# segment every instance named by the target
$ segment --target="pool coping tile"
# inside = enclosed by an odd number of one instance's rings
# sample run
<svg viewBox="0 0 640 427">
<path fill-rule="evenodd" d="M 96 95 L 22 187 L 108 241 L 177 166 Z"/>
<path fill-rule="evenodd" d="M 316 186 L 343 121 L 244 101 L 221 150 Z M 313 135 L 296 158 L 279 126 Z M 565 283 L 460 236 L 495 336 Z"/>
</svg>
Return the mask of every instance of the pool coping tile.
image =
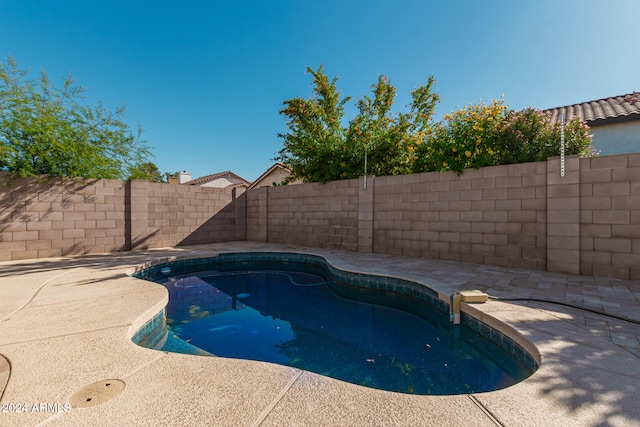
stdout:
<svg viewBox="0 0 640 427">
<path fill-rule="evenodd" d="M 0 337 L 0 353 L 8 362 L 9 378 L 0 401 L 2 405 L 25 403 L 28 412 L 6 411 L 0 414 L 1 425 L 83 425 L 109 423 L 121 425 L 167 425 L 214 422 L 227 425 L 431 425 L 435 424 L 468 425 L 470 421 L 477 425 L 625 425 L 640 424 L 640 408 L 633 398 L 640 393 L 640 360 L 632 339 L 614 345 L 616 337 L 640 337 L 640 326 L 604 318 L 588 322 L 574 310 L 556 305 L 530 306 L 522 302 L 492 301 L 482 304 L 462 304 L 463 318 L 478 319 L 508 337 L 542 364 L 530 378 L 506 389 L 471 395 L 445 396 L 416 396 L 370 389 L 307 372 L 268 363 L 168 353 L 137 347 L 130 338 L 143 327 L 154 328 L 168 299 L 165 287 L 126 276 L 142 266 L 168 259 L 186 260 L 234 252 L 291 252 L 322 257 L 334 268 L 355 273 L 383 275 L 424 284 L 444 302 L 455 291 L 477 289 L 499 298 L 523 298 L 533 296 L 536 289 L 564 303 L 568 293 L 607 312 L 638 313 L 640 305 L 636 299 L 620 297 L 638 292 L 639 282 L 566 275 L 435 260 L 251 242 L 224 243 L 98 255 L 0 263 Z M 105 403 L 86 408 L 65 408 L 71 396 L 84 386 L 108 378 L 121 378 L 127 383 L 122 394 Z M 593 322 L 614 332 L 597 335 L 589 331 Z M 390 287 L 402 288 L 402 283 L 390 279 Z"/>
</svg>

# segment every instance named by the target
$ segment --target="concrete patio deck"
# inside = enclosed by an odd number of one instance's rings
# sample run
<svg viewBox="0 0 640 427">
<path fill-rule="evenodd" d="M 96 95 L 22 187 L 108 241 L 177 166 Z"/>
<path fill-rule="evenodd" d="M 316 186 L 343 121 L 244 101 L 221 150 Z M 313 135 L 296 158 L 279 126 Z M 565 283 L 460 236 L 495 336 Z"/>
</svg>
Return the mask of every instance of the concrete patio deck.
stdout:
<svg viewBox="0 0 640 427">
<path fill-rule="evenodd" d="M 288 426 L 432 426 L 621 426 L 640 425 L 640 325 L 585 311 L 549 303 L 493 301 L 467 308 L 488 323 L 505 322 L 519 341 L 524 337 L 536 346 L 543 362 L 538 370 L 525 381 L 500 391 L 456 396 L 414 396 L 366 388 L 292 368 L 261 362 L 168 353 L 142 348 L 131 342 L 131 335 L 166 305 L 167 293 L 163 286 L 128 277 L 125 272 L 146 261 L 244 251 L 283 251 L 317 254 L 339 269 L 390 275 L 418 281 L 445 295 L 464 289 L 480 289 L 495 297 L 549 299 L 640 320 L 640 282 L 567 275 L 385 255 L 356 253 L 248 242 L 228 243 L 78 257 L 0 262 L 0 356 L 0 381 L 1 399 L 0 426 L 159 425 Z M 87 385 L 106 379 L 121 379 L 127 386 L 113 399 L 89 408 L 68 408 L 71 396 Z"/>
</svg>

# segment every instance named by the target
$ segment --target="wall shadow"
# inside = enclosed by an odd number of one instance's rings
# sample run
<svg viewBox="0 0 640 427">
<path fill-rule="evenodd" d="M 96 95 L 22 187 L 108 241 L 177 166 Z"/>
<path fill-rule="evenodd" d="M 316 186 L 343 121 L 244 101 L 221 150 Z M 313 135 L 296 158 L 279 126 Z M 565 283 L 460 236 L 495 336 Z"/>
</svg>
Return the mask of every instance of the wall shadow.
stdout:
<svg viewBox="0 0 640 427">
<path fill-rule="evenodd" d="M 179 242 L 176 246 L 182 246 L 211 243 L 215 243 L 240 240 L 246 240 L 247 232 L 247 192 L 237 196 L 234 189 L 231 202 L 229 203 L 199 227 L 193 232 Z"/>
<path fill-rule="evenodd" d="M 64 210 L 71 210 L 76 201 L 71 196 L 75 194 L 81 194 L 85 189 L 94 185 L 100 180 L 96 179 L 87 179 L 77 180 L 55 177 L 48 179 L 17 178 L 5 172 L 0 172 L 0 232 L 10 230 L 14 223 L 24 223 L 35 220 L 47 220 L 55 212 L 51 206 L 44 210 L 31 211 L 30 206 L 55 202 Z M 92 196 L 88 194 L 84 196 L 84 203 L 93 203 Z M 3 241 L 1 234 L 0 241 Z"/>
</svg>

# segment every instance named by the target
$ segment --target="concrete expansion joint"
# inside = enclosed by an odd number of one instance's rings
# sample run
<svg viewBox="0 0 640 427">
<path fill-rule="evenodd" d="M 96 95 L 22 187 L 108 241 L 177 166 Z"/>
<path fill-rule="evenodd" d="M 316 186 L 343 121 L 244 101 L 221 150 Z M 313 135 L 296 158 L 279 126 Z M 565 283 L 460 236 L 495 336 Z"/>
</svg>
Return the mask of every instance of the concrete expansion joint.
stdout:
<svg viewBox="0 0 640 427">
<path fill-rule="evenodd" d="M 496 426 L 502 427 L 506 426 L 492 414 L 475 396 L 470 394 L 471 395 L 467 395 L 470 400 L 486 415 L 489 420 L 493 422 Z"/>
<path fill-rule="evenodd" d="M 127 374 L 122 376 L 123 379 L 127 379 L 131 377 L 143 369 L 152 364 L 156 362 L 162 358 L 168 353 L 165 352 L 161 352 L 153 358 L 137 367 L 137 368 Z"/>
<path fill-rule="evenodd" d="M 36 425 L 36 427 L 43 427 L 51 423 L 58 418 L 64 416 L 65 412 L 57 412 L 57 413 L 49 418 L 48 418 L 42 422 Z"/>
<path fill-rule="evenodd" d="M 125 388 L 125 382 L 119 379 L 100 381 L 83 388 L 72 395 L 69 400 L 73 407 L 90 407 L 95 405 L 90 404 L 91 399 L 87 399 L 86 396 L 97 397 L 101 397 L 94 403 L 98 404 L 116 397 Z M 141 370 L 165 356 L 166 352 L 161 352 L 152 359 L 142 364 L 132 371 L 121 377 L 126 380 L 131 377 Z M 66 414 L 66 412 L 58 412 L 35 427 L 43 427 Z M 114 392 L 104 390 L 105 381 L 117 385 Z"/>
<path fill-rule="evenodd" d="M 252 425 L 252 427 L 259 427 L 264 420 L 289 390 L 302 374 L 304 371 L 299 369 L 298 371 L 285 387 L 284 387 L 272 402 L 265 409 L 259 416 L 256 420 Z"/>
<path fill-rule="evenodd" d="M 55 339 L 72 336 L 81 335 L 85 335 L 88 331 L 80 331 L 76 332 L 73 332 L 61 334 L 49 335 L 39 337 L 35 337 L 31 339 L 12 341 L 1 345 L 8 345 L 21 344 L 40 341 L 44 340 Z M 126 324 L 121 324 L 100 328 L 94 328 L 89 332 L 97 332 L 123 328 L 127 327 L 131 325 L 130 323 Z"/>
</svg>

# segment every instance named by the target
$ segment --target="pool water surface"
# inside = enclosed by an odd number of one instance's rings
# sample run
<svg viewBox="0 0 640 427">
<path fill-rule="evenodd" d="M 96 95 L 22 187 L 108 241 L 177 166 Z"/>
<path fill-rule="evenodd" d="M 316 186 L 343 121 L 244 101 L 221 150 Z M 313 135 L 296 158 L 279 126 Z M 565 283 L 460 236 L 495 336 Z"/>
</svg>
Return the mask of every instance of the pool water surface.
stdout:
<svg viewBox="0 0 640 427">
<path fill-rule="evenodd" d="M 240 263 L 234 267 L 228 265 L 207 270 L 201 266 L 194 272 L 164 270 L 164 274 L 156 274 L 153 280 L 164 285 L 169 291 L 169 302 L 166 308 L 166 324 L 156 330 L 157 339 L 145 341 L 146 345 L 165 350 L 271 362 L 306 370 L 352 383 L 389 391 L 417 394 L 441 395 L 484 392 L 508 387 L 529 376 L 533 372 L 505 350 L 464 325 L 450 325 L 447 314 L 411 296 L 386 295 L 379 292 L 367 292 L 367 302 L 355 301 L 353 289 L 339 283 L 322 269 L 312 268 L 303 264 L 271 263 L 254 266 Z"/>
</svg>

